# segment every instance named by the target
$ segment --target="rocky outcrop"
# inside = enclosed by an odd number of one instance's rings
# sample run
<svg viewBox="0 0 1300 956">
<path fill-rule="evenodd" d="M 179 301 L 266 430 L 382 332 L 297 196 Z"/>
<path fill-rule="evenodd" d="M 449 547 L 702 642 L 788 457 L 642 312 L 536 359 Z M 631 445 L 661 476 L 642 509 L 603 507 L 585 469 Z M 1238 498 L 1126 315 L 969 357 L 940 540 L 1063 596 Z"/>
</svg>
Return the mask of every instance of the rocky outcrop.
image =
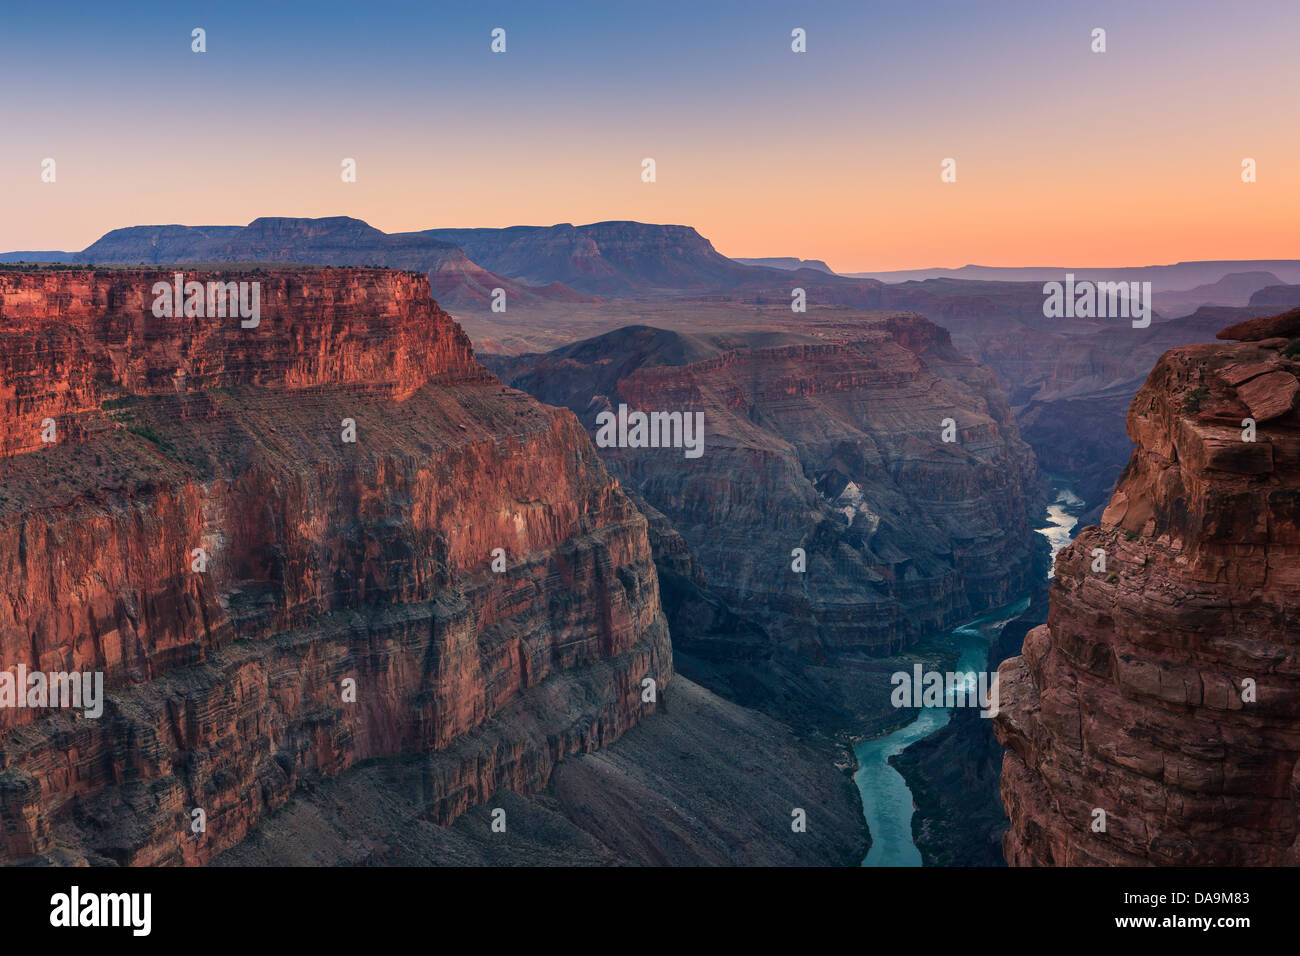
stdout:
<svg viewBox="0 0 1300 956">
<path fill-rule="evenodd" d="M 428 383 L 488 380 L 487 373 L 475 362 L 468 339 L 447 316 L 426 306 L 428 284 L 419 276 L 373 270 L 354 274 L 325 270 L 293 274 L 241 268 L 208 276 L 180 270 L 73 270 L 0 272 L 0 307 L 5 323 L 0 361 L 0 422 L 0 456 L 41 448 L 42 422 L 49 418 L 73 440 L 106 425 L 105 408 L 121 408 L 141 398 L 173 399 L 182 404 L 193 394 L 248 386 L 297 392 L 323 387 L 351 387 L 369 390 L 374 396 L 403 400 Z M 203 311 L 207 311 L 206 279 L 249 286 L 245 300 L 221 305 L 221 316 L 183 315 L 183 302 L 166 317 L 154 316 L 155 286 L 170 293 L 179 274 L 184 282 L 203 281 Z M 253 304 L 252 284 L 257 284 L 257 316 L 244 320 L 237 313 L 239 306 Z"/>
<path fill-rule="evenodd" d="M 1003 846 L 1012 865 L 1139 864 L 1295 865 L 1300 833 L 1300 618 L 1294 598 L 1300 591 L 1300 416 L 1295 395 L 1300 364 L 1284 353 L 1294 314 L 1228 328 L 1222 336 L 1250 341 L 1178 348 L 1162 357 L 1131 405 L 1127 430 L 1137 447 L 1098 526 L 1086 529 L 1058 556 L 1048 623 L 1028 634 L 1022 655 L 1000 668 L 1002 705 L 995 729 L 1006 748 L 1001 790 L 1011 824 Z"/>
<path fill-rule="evenodd" d="M 1294 338 L 1300 335 L 1300 307 L 1287 312 L 1273 316 L 1250 319 L 1233 325 L 1221 331 L 1217 337 L 1223 339 L 1257 342 L 1279 337 Z"/>
<path fill-rule="evenodd" d="M 425 277 L 375 270 L 242 271 L 185 278 L 261 282 L 261 323 L 245 329 L 237 318 L 155 318 L 149 307 L 153 283 L 171 281 L 171 270 L 0 271 L 0 661 L 6 669 L 101 672 L 108 692 L 102 717 L 33 708 L 0 708 L 0 858 L 152 864 L 200 863 L 234 846 L 303 784 L 373 759 L 405 754 L 425 782 L 424 813 L 444 824 L 499 790 L 540 790 L 561 757 L 609 744 L 655 707 L 642 682 L 671 680 L 671 652 L 644 520 L 605 470 L 575 418 L 502 386 L 476 362 L 464 333 L 431 301 Z M 44 419 L 53 419 L 57 441 L 42 441 Z"/>
</svg>

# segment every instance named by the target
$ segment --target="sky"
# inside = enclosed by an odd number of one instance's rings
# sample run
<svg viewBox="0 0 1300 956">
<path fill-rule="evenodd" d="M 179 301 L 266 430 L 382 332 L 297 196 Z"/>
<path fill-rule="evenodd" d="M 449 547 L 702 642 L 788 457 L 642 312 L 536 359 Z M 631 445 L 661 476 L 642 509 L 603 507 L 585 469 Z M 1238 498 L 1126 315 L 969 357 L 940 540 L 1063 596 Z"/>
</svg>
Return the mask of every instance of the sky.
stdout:
<svg viewBox="0 0 1300 956">
<path fill-rule="evenodd" d="M 690 2 L 368 3 L 11 4 L 0 22 L 0 250 L 81 250 L 110 229 L 142 224 L 244 224 L 260 216 L 356 216 L 385 231 L 626 219 L 692 225 L 726 255 L 818 257 L 843 272 L 983 264 L 1098 267 L 1209 259 L 1300 258 L 1300 56 L 1300 4 L 1295 0 L 1126 2 L 844 3 Z M 506 30 L 506 53 L 491 52 L 491 30 Z M 806 53 L 790 50 L 795 27 L 806 30 Z M 343 159 L 356 160 L 356 183 L 340 179 Z M 206 53 L 191 51 L 195 27 L 206 30 Z M 1241 182 L 1245 158 L 1255 159 L 1257 182 Z M 941 182 L 941 163 L 955 159 L 956 182 Z M 1106 52 L 1092 52 L 1094 28 L 1106 30 Z M 655 182 L 642 182 L 642 159 L 655 159 Z M 42 182 L 43 160 L 55 159 L 55 182 Z"/>
</svg>

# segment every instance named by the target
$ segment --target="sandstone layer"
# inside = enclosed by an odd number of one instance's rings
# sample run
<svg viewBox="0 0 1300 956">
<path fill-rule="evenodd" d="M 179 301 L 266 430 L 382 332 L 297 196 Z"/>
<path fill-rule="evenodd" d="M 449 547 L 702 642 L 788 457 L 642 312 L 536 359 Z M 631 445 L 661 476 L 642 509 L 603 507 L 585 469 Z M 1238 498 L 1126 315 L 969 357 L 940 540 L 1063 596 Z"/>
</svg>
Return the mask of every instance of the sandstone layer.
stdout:
<svg viewBox="0 0 1300 956">
<path fill-rule="evenodd" d="M 503 387 L 477 363 L 464 333 L 431 300 L 424 276 L 373 270 L 234 270 L 185 278 L 261 282 L 261 324 L 246 330 L 236 318 L 154 318 L 149 290 L 172 271 L 117 269 L 0 273 L 0 667 L 104 673 L 108 700 L 98 720 L 69 710 L 0 709 L 0 858 L 131 864 L 201 863 L 236 845 L 300 786 L 372 759 L 404 754 L 421 768 L 428 819 L 445 824 L 499 790 L 541 790 L 561 757 L 606 745 L 655 708 L 643 698 L 643 679 L 671 680 L 671 652 L 644 519 L 603 467 L 574 416 Z M 56 422 L 56 442 L 41 440 L 45 419 Z M 205 831 L 192 832 L 195 809 L 205 813 Z M 505 571 L 490 566 L 496 548 L 504 549 Z"/>
<path fill-rule="evenodd" d="M 1048 622 L 1027 635 L 1023 653 L 1000 667 L 1002 707 L 995 729 L 1006 748 L 1000 790 L 1012 825 L 1003 842 L 1012 865 L 1146 864 L 1246 866 L 1296 864 L 1300 830 L 1300 606 L 1300 416 L 1295 395 L 1300 368 L 1286 339 L 1267 336 L 1294 328 L 1294 315 L 1227 329 L 1224 336 L 1255 341 L 1178 348 L 1163 355 L 1130 406 L 1127 431 L 1137 446 L 1098 527 L 1087 528 L 1058 557 Z M 1242 424 L 1255 421 L 1254 441 Z"/>
</svg>

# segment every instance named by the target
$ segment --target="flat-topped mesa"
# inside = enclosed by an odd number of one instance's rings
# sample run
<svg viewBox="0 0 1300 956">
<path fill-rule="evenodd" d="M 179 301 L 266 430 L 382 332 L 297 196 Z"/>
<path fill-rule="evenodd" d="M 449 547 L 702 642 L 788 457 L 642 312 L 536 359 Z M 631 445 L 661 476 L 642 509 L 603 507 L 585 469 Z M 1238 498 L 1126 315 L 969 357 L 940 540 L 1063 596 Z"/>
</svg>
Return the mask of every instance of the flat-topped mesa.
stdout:
<svg viewBox="0 0 1300 956">
<path fill-rule="evenodd" d="M 167 395 L 241 386 L 293 390 L 337 386 L 366 387 L 401 401 L 427 382 L 475 381 L 485 376 L 463 331 L 431 299 L 427 276 L 379 269 L 310 268 L 290 270 L 179 268 L 162 269 L 69 269 L 38 271 L 0 270 L 0 456 L 39 449 L 43 424 L 52 419 L 64 440 L 75 440 L 102 423 L 101 405 L 128 396 Z"/>
<path fill-rule="evenodd" d="M 1003 843 L 1010 864 L 1294 865 L 1300 862 L 1300 538 L 1300 366 L 1282 330 L 1296 335 L 1295 314 L 1236 325 L 1220 336 L 1248 341 L 1175 348 L 1160 359 L 1130 408 L 1127 431 L 1137 446 L 1098 527 L 1086 529 L 1058 556 L 1048 623 L 1027 635 L 1022 656 L 1001 665 L 1001 710 L 994 727 L 1007 750 L 1002 771 L 1002 795 L 1012 825 Z"/>
</svg>

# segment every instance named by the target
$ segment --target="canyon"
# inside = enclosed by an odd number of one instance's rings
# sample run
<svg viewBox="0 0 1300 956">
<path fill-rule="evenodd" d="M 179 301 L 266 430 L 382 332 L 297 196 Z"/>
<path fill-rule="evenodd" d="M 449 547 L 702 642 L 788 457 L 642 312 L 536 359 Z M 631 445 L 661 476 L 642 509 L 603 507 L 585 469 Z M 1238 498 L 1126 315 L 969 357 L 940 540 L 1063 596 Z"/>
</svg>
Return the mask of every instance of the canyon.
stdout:
<svg viewBox="0 0 1300 956">
<path fill-rule="evenodd" d="M 102 717 L 28 708 L 0 708 L 0 862 L 72 865 L 555 863 L 853 863 L 868 846 L 858 801 L 837 753 L 676 676 L 645 518 L 606 470 L 574 416 L 505 387 L 477 361 L 466 335 L 431 298 L 427 276 L 383 269 L 231 267 L 215 274 L 188 268 L 185 277 L 258 285 L 262 320 L 249 329 L 236 317 L 154 316 L 152 287 L 174 273 L 150 268 L 0 268 L 0 657 L 6 668 L 95 672 L 106 686 Z M 806 806 L 808 830 L 791 830 L 791 811 Z M 495 811 L 508 812 L 509 836 L 496 831 Z"/>
<path fill-rule="evenodd" d="M 1177 347 L 1162 356 L 1131 403 L 1127 431 L 1136 447 L 1097 526 L 1085 528 L 1058 556 L 1047 621 L 1027 634 L 1022 653 L 1001 664 L 1002 707 L 994 727 L 1006 749 L 1000 787 L 1011 825 L 1003 844 L 1011 865 L 1296 865 L 1300 857 L 1300 626 L 1294 596 L 1300 592 L 1300 374 L 1300 308 L 1279 315 L 1244 319 L 1218 333 L 1218 343 Z"/>
<path fill-rule="evenodd" d="M 892 718 L 878 682 L 883 660 L 904 651 L 921 637 L 1013 601 L 1041 574 L 1045 562 L 1029 516 L 1040 508 L 1037 469 L 991 373 L 953 349 L 946 331 L 918 315 L 898 315 L 863 324 L 801 323 L 802 332 L 769 330 L 696 335 L 635 325 L 541 355 L 484 358 L 503 379 L 546 402 L 572 409 L 593 434 L 604 413 L 619 407 L 704 414 L 704 453 L 694 460 L 673 449 L 599 448 L 600 456 L 646 513 L 677 654 L 690 674 L 714 690 L 804 727 L 857 730 Z M 953 423 L 950 442 L 943 435 L 946 419 Z"/>
<path fill-rule="evenodd" d="M 838 276 L 821 261 L 789 257 L 730 260 L 690 226 L 621 221 L 498 228 L 434 229 L 388 234 L 354 218 L 338 216 L 318 219 L 263 217 L 243 226 L 133 226 L 111 231 L 80 252 L 19 252 L 0 255 L 0 261 L 45 259 L 58 262 L 128 264 L 262 262 L 375 265 L 426 272 L 434 293 L 483 351 L 502 355 L 543 352 L 636 323 L 688 333 L 764 329 L 805 331 L 790 313 L 793 289 L 802 289 L 807 305 L 805 324 L 874 322 L 889 314 L 920 313 L 950 331 L 955 348 L 993 371 L 1008 399 L 1020 432 L 1047 472 L 1066 476 L 1089 505 L 1087 521 L 1096 521 L 1131 450 L 1123 428 L 1126 409 L 1154 362 L 1166 349 L 1205 340 L 1229 322 L 1300 306 L 1300 263 L 1293 260 L 1186 262 L 1165 266 L 1105 269 L 963 267 L 959 269 Z M 1132 329 L 1127 320 L 1045 318 L 1043 282 L 1060 280 L 1071 270 L 1080 281 L 1151 281 L 1158 314 L 1149 329 Z"/>
<path fill-rule="evenodd" d="M 1156 295 L 1170 309 L 1209 295 L 1227 301 L 1133 330 L 1127 321 L 1045 319 L 1041 282 L 933 278 L 896 284 L 837 276 L 813 259 L 729 261 L 690 227 L 621 223 L 385 234 L 356 219 L 258 219 L 246 227 L 139 226 L 110 233 L 65 266 L 0 267 L 0 659 L 6 668 L 102 671 L 108 698 L 103 718 L 0 707 L 0 860 L 72 863 L 858 863 L 869 846 L 846 761 L 851 740 L 887 733 L 909 717 L 888 705 L 890 672 L 950 664 L 952 627 L 1027 597 L 1031 609 L 1001 630 L 988 660 L 1003 673 L 1003 714 L 993 723 L 962 714 L 892 759 L 918 808 L 912 838 L 925 863 L 1294 862 L 1294 623 L 1282 592 L 1294 585 L 1295 317 L 1300 287 L 1273 283 L 1282 265 Z M 262 321 L 151 315 L 153 283 L 173 281 L 173 261 L 187 276 L 260 284 Z M 622 408 L 704 416 L 699 448 L 593 447 L 600 421 Z M 1042 468 L 1086 498 L 1079 541 L 1061 552 L 1046 609 Z M 807 835 L 789 831 L 792 806 L 818 813 Z M 508 811 L 511 840 L 494 839 L 491 809 Z M 1259 700 L 1234 704 L 1233 689 L 1252 677 Z M 808 294 L 808 313 L 790 311 L 794 285 Z M 1258 442 L 1240 441 L 1245 416 L 1258 420 Z M 1108 810 L 1108 833 L 1089 830 L 1095 808 Z M 490 310 L 493 289 L 505 289 L 508 312 Z M 1107 552 L 1106 574 L 1091 571 L 1094 548 Z M 192 810 L 205 810 L 206 833 L 190 831 Z"/>
</svg>

